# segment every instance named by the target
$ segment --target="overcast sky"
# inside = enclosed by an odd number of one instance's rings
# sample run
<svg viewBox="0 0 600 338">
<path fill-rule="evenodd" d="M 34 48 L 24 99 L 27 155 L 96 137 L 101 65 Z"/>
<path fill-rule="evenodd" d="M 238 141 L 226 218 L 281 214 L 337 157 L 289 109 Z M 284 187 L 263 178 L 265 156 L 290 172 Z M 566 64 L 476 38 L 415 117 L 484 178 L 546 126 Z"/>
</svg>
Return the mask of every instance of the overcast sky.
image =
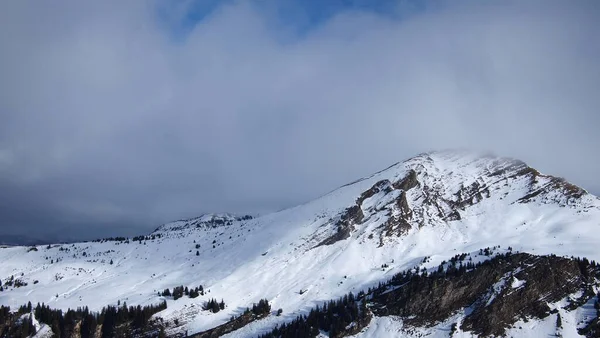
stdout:
<svg viewBox="0 0 600 338">
<path fill-rule="evenodd" d="M 6 0 L 0 4 L 0 235 L 23 235 L 37 237 L 83 238 L 144 233 L 164 222 L 210 212 L 263 213 L 305 202 L 334 188 L 424 151 L 461 147 L 494 151 L 498 155 L 520 158 L 541 171 L 563 177 L 597 194 L 600 188 L 600 1 L 435 1 L 333 1 L 324 6 L 322 1 L 112 1 L 42 1 Z"/>
</svg>

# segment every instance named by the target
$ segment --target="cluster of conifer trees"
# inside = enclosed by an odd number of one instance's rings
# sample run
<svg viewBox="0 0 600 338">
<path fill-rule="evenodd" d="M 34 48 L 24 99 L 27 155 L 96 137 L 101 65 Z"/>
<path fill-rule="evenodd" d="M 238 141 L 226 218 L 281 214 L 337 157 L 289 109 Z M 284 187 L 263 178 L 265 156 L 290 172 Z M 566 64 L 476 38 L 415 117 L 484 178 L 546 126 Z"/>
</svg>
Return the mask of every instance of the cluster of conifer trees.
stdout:
<svg viewBox="0 0 600 338">
<path fill-rule="evenodd" d="M 107 238 L 92 240 L 92 242 L 97 242 L 101 243 L 113 241 L 117 241 L 122 242 L 128 240 L 128 238 L 126 237 L 109 237 Z"/>
<path fill-rule="evenodd" d="M 0 278 L 0 292 L 4 291 L 4 288 L 12 287 L 17 288 L 26 286 L 29 284 L 18 278 L 16 279 L 15 280 L 14 275 L 11 275 L 10 277 L 6 279 L 6 280 L 3 286 L 2 282 Z"/>
<path fill-rule="evenodd" d="M 125 242 L 125 244 L 129 244 L 131 240 L 127 237 L 123 237 L 119 236 L 121 237 L 111 237 L 100 239 L 96 239 L 91 241 L 94 242 L 102 243 L 106 242 Z M 151 234 L 153 235 L 148 235 L 136 236 L 132 238 L 131 239 L 132 242 L 140 241 L 155 240 L 156 238 L 160 238 L 163 236 L 160 234 Z M 48 245 L 48 248 L 50 248 L 50 245 Z"/>
<path fill-rule="evenodd" d="M 239 329 L 247 325 L 252 322 L 270 315 L 271 306 L 266 299 L 261 299 L 258 304 L 254 303 L 252 309 L 248 308 L 241 314 L 238 316 L 231 316 L 230 320 L 223 324 L 205 331 L 193 335 L 192 337 L 219 337 Z M 206 308 L 215 307 L 217 304 L 216 300 L 210 300 L 212 301 L 206 304 Z"/>
<path fill-rule="evenodd" d="M 253 306 L 251 310 L 253 314 L 258 315 L 266 315 L 270 313 L 271 309 L 271 307 L 267 299 L 262 299 L 260 300 L 259 300 L 258 304 L 253 304 Z"/>
<path fill-rule="evenodd" d="M 114 337 L 119 327 L 126 326 L 123 330 L 131 332 L 137 330 L 144 329 L 152 315 L 163 310 L 167 307 L 166 301 L 163 302 L 157 305 L 139 306 L 141 305 L 128 307 L 125 303 L 121 306 L 108 306 L 103 308 L 100 313 L 90 312 L 87 307 L 81 308 L 74 310 L 68 309 L 65 314 L 60 310 L 55 310 L 43 304 L 38 304 L 34 310 L 34 313 L 37 320 L 50 326 L 56 337 L 69 337 L 76 331 L 78 322 L 80 322 L 79 331 L 81 338 L 93 338 L 98 326 L 102 324 L 101 337 Z"/>
<path fill-rule="evenodd" d="M 307 316 L 299 316 L 291 322 L 277 327 L 271 332 L 260 336 L 263 338 L 272 338 L 279 337 L 283 338 L 294 337 L 314 337 L 318 336 L 320 330 L 328 332 L 329 337 L 338 337 L 344 335 L 347 327 L 353 323 L 359 323 L 366 324 L 369 320 L 368 314 L 364 301 L 358 299 L 352 292 L 339 299 L 327 302 L 321 307 L 318 306 L 312 309 Z M 364 296 L 363 292 L 360 296 Z"/>
<path fill-rule="evenodd" d="M 143 241 L 154 240 L 157 238 L 161 238 L 162 235 L 160 234 L 151 234 L 153 235 L 148 235 L 136 236 L 132 238 L 132 241 Z"/>
<path fill-rule="evenodd" d="M 28 337 L 36 332 L 33 324 L 32 311 L 36 321 L 49 325 L 55 337 L 60 338 L 70 337 L 77 334 L 82 338 L 94 338 L 100 324 L 101 326 L 101 338 L 115 337 L 124 332 L 134 332 L 145 329 L 152 315 L 167 308 L 166 302 L 142 307 L 138 305 L 129 307 L 125 303 L 121 306 L 108 306 L 103 308 L 100 313 L 90 312 L 87 307 L 65 311 L 53 309 L 46 305 L 38 303 L 34 309 L 29 301 L 28 305 L 21 306 L 17 312 L 11 314 L 10 307 L 0 306 L 0 337 Z"/>
<path fill-rule="evenodd" d="M 15 313 L 11 313 L 11 310 L 9 306 L 0 305 L 0 337 L 28 337 L 36 333 L 36 329 L 33 323 L 33 319 L 31 315 L 32 314 L 26 315 L 31 312 L 31 302 L 28 305 L 20 307 Z"/>
<path fill-rule="evenodd" d="M 207 310 L 216 313 L 225 308 L 225 304 L 223 300 L 222 299 L 220 303 L 215 299 L 210 299 L 210 300 L 206 302 L 203 306 L 203 310 Z"/>
<path fill-rule="evenodd" d="M 586 258 L 578 258 L 580 257 L 575 258 L 571 257 L 573 259 L 577 262 L 579 268 L 583 276 L 588 277 L 589 277 L 589 273 L 590 269 L 588 269 L 588 267 L 592 267 L 592 271 L 593 269 L 594 271 L 597 266 L 597 264 L 594 260 L 590 261 Z"/>
<path fill-rule="evenodd" d="M 204 295 L 204 290 L 202 285 L 194 288 L 190 288 L 181 286 L 174 287 L 172 292 L 168 288 L 163 291 L 158 293 L 161 296 L 166 297 L 170 297 L 172 296 L 174 300 L 176 300 L 183 297 L 184 295 L 190 298 L 196 298 L 201 295 Z"/>
</svg>

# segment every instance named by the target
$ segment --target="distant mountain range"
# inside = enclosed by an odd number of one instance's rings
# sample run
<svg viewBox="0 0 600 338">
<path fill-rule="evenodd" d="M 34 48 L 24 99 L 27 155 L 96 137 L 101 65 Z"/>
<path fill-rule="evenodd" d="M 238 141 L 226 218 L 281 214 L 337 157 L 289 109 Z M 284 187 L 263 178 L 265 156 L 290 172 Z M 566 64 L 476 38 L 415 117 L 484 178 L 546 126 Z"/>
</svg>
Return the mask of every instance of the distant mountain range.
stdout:
<svg viewBox="0 0 600 338">
<path fill-rule="evenodd" d="M 0 245 L 18 246 L 19 245 L 27 246 L 32 245 L 40 245 L 52 243 L 57 241 L 51 239 L 43 240 L 25 236 L 21 235 L 12 235 L 2 234 L 0 237 Z"/>
</svg>

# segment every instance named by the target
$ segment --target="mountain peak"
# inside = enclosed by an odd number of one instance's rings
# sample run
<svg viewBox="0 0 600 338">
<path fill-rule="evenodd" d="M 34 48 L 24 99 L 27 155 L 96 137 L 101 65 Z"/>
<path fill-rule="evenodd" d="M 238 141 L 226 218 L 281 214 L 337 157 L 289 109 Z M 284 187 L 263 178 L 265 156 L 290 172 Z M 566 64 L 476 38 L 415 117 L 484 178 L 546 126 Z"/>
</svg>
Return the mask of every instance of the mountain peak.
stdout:
<svg viewBox="0 0 600 338">
<path fill-rule="evenodd" d="M 400 237 L 426 227 L 446 228 L 461 220 L 473 220 L 481 214 L 494 213 L 501 209 L 514 209 L 513 206 L 524 205 L 567 207 L 582 213 L 591 208 L 599 209 L 598 199 L 580 188 L 560 178 L 543 174 L 519 160 L 483 153 L 461 150 L 448 150 L 424 153 L 389 167 L 372 175 L 342 187 L 328 195 L 328 199 L 343 200 L 343 196 L 354 196 L 354 200 L 346 205 L 333 220 L 331 230 L 322 232 L 317 245 L 330 245 L 364 231 L 373 220 L 379 220 L 376 228 L 368 231 L 370 236 L 378 236 L 381 246 L 390 237 Z"/>
</svg>

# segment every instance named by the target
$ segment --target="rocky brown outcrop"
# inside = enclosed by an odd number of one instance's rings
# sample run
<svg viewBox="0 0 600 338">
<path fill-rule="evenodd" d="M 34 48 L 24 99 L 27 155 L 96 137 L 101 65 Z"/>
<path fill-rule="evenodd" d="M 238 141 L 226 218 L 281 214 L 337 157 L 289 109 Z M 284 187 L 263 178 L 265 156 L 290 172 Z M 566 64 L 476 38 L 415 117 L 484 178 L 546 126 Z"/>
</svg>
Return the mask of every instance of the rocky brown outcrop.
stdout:
<svg viewBox="0 0 600 338">
<path fill-rule="evenodd" d="M 394 215 L 390 215 L 386 221 L 381 225 L 380 242 L 380 246 L 384 245 L 383 244 L 383 238 L 387 236 L 394 236 L 392 235 L 400 236 L 404 235 L 411 229 L 411 225 L 409 221 L 412 217 L 412 210 L 411 210 L 406 197 L 406 193 L 403 191 L 394 203 L 397 210 L 398 214 Z"/>
<path fill-rule="evenodd" d="M 419 186 L 419 182 L 417 178 L 417 174 L 416 171 L 411 169 L 406 176 L 402 179 L 398 181 L 393 184 L 394 189 L 398 189 L 402 190 L 407 191 L 415 187 Z"/>
<path fill-rule="evenodd" d="M 334 244 L 338 241 L 346 239 L 350 237 L 350 233 L 355 229 L 354 225 L 363 221 L 364 215 L 360 206 L 354 204 L 354 206 L 347 208 L 343 214 L 341 215 L 340 220 L 336 222 L 337 230 L 334 234 L 330 236 L 318 244 L 317 246 L 328 245 Z"/>
<path fill-rule="evenodd" d="M 394 315 L 402 317 L 407 325 L 422 327 L 432 326 L 467 308 L 471 310 L 462 323 L 461 329 L 475 333 L 481 336 L 496 336 L 503 335 L 506 329 L 522 318 L 543 318 L 551 314 L 548 303 L 556 302 L 579 291 L 585 291 L 594 281 L 593 276 L 598 273 L 597 268 L 582 263 L 576 260 L 551 256 L 534 256 L 527 254 L 514 254 L 506 257 L 496 258 L 474 269 L 453 275 L 435 276 L 416 276 L 404 285 L 391 291 L 373 296 L 371 307 L 376 316 Z"/>
<path fill-rule="evenodd" d="M 382 191 L 384 191 L 386 194 L 392 191 L 391 182 L 388 180 L 381 180 L 373 185 L 371 188 L 364 192 L 360 195 L 356 202 L 356 204 L 360 206 L 367 199 Z"/>
<path fill-rule="evenodd" d="M 269 314 L 257 315 L 250 312 L 247 312 L 221 325 L 208 330 L 197 333 L 188 337 L 195 338 L 213 338 L 220 337 L 228 333 L 232 332 L 241 328 L 254 321 L 259 320 L 266 317 Z"/>
<path fill-rule="evenodd" d="M 402 235 L 406 233 L 411 227 L 409 221 L 412 217 L 413 212 L 408 203 L 406 191 L 419 186 L 417 178 L 417 174 L 414 170 L 410 170 L 405 177 L 393 184 L 387 179 L 376 182 L 372 187 L 362 193 L 356 200 L 356 204 L 346 209 L 336 224 L 337 228 L 335 233 L 319 243 L 317 246 L 330 245 L 339 241 L 350 237 L 351 232 L 355 230 L 355 225 L 360 224 L 364 218 L 364 214 L 362 208 L 363 202 L 381 192 L 388 194 L 397 189 L 403 190 L 395 201 L 385 206 L 391 216 L 388 219 L 380 228 L 382 229 L 380 236 L 381 241 L 383 241 L 383 236 Z M 396 212 L 392 211 L 396 208 Z"/>
</svg>

